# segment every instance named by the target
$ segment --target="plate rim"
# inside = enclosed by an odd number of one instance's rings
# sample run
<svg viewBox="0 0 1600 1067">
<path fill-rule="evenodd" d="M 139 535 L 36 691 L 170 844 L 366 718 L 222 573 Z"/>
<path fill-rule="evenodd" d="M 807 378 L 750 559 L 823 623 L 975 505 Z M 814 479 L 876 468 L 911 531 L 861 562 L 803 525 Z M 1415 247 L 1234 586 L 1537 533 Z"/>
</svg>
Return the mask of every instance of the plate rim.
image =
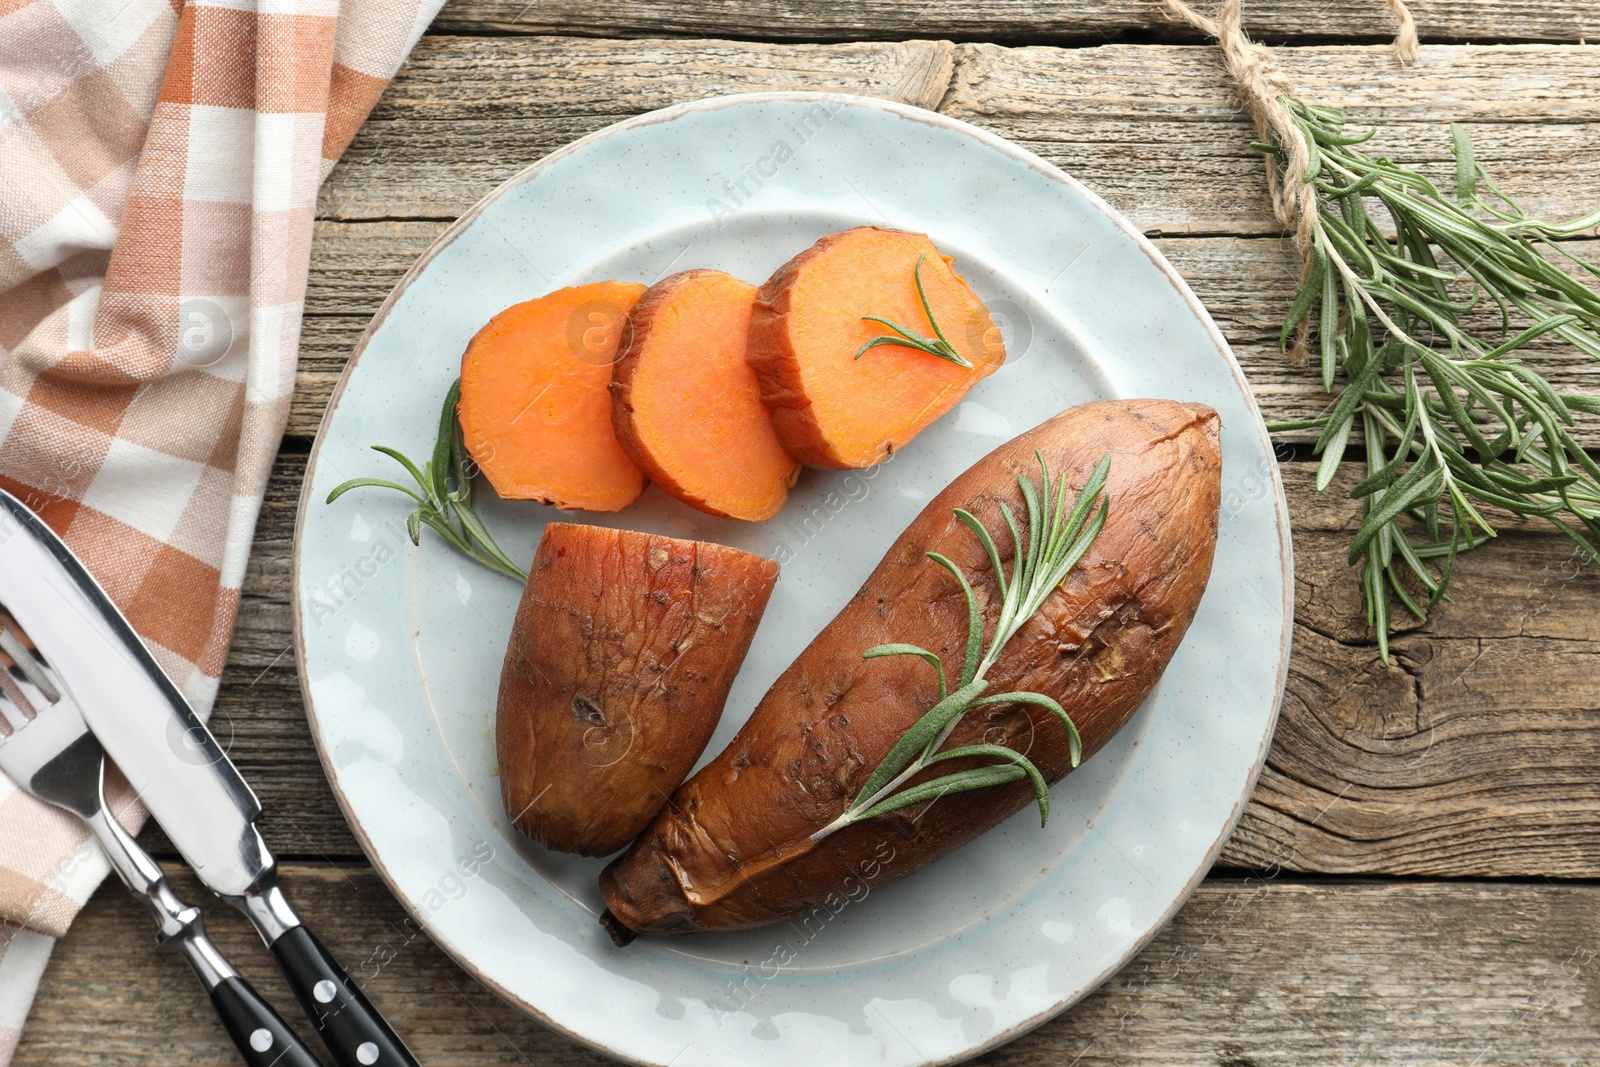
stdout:
<svg viewBox="0 0 1600 1067">
<path fill-rule="evenodd" d="M 1268 454 L 1276 455 L 1255 395 L 1222 331 L 1183 277 L 1144 233 L 1096 192 L 1064 170 L 1018 144 L 964 120 L 896 100 L 838 91 L 777 90 L 708 96 L 663 107 L 613 123 L 559 147 L 510 176 L 468 208 L 428 245 L 389 292 L 353 347 L 321 417 L 307 459 L 296 508 L 291 555 L 290 613 L 297 677 L 307 722 L 325 779 L 354 838 L 392 897 L 445 954 L 479 983 L 545 1027 L 622 1062 L 650 1065 L 585 1034 L 578 1033 L 490 978 L 463 951 L 437 934 L 417 905 L 401 889 L 372 844 L 336 776 L 323 737 L 309 683 L 300 589 L 304 524 L 313 501 L 311 485 L 327 429 L 363 352 L 407 288 L 499 198 L 553 164 L 612 136 L 701 112 L 765 102 L 841 102 L 846 106 L 865 107 L 962 134 L 1077 192 L 1136 246 L 1175 289 L 1207 333 L 1252 413 L 1251 427 Z M 1294 584 L 1292 530 L 1280 464 L 1268 464 L 1280 551 L 1283 622 L 1273 706 L 1247 782 L 1201 864 L 1153 924 L 1076 995 L 1061 1000 L 958 1054 L 926 1061 L 926 1067 L 963 1062 L 1015 1040 L 1075 1005 L 1119 972 L 1169 924 L 1209 873 L 1255 790 L 1273 739 L 1285 694 L 1294 625 Z"/>
</svg>

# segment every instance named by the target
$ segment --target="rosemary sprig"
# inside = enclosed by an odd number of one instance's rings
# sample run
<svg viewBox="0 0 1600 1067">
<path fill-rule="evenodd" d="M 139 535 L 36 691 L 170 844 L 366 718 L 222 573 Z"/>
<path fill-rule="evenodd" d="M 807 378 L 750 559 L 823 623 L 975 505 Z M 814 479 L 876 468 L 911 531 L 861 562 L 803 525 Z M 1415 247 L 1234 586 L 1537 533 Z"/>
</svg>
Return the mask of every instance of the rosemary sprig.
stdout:
<svg viewBox="0 0 1600 1067">
<path fill-rule="evenodd" d="M 1319 429 L 1317 489 L 1327 488 L 1356 430 L 1367 454 L 1367 474 L 1351 492 L 1363 501 L 1363 520 L 1350 547 L 1349 562 L 1360 567 L 1367 616 L 1387 662 L 1391 596 L 1419 619 L 1445 597 L 1455 557 L 1497 535 L 1481 505 L 1549 521 L 1600 563 L 1600 467 L 1574 439 L 1575 414 L 1600 414 L 1600 398 L 1559 393 L 1541 374 L 1512 354 L 1546 334 L 1600 358 L 1600 292 L 1560 268 L 1562 259 L 1597 277 L 1600 269 L 1570 253 L 1558 241 L 1600 224 L 1600 211 L 1558 225 L 1529 217 L 1476 162 L 1465 130 L 1451 125 L 1456 171 L 1453 199 L 1422 174 L 1357 149 L 1375 133 L 1347 134 L 1343 112 L 1282 97 L 1311 150 L 1307 173 L 1285 177 L 1313 184 L 1318 194 L 1309 267 L 1284 324 L 1279 347 L 1316 330 L 1322 383 L 1337 398 L 1320 418 L 1272 426 L 1273 431 Z M 1463 320 L 1487 295 L 1500 313 L 1497 336 L 1484 339 Z M 1253 145 L 1282 159 L 1281 143 Z M 1427 596 L 1423 604 L 1407 587 L 1413 580 Z M 1367 213 L 1373 201 L 1383 210 L 1378 220 Z"/>
<path fill-rule="evenodd" d="M 946 338 L 933 313 L 927 298 L 920 273 L 925 254 L 920 255 L 914 270 L 914 279 L 921 304 L 936 337 L 930 338 L 917 334 L 886 318 L 870 315 L 862 317 L 863 321 L 877 322 L 894 330 L 898 336 L 881 335 L 864 343 L 853 358 L 858 359 L 870 349 L 881 346 L 893 346 L 910 348 L 924 352 L 971 370 L 974 365 L 963 357 Z"/>
<path fill-rule="evenodd" d="M 1067 504 L 1068 487 L 1064 475 L 1053 488 L 1044 456 L 1035 451 L 1041 468 L 1042 486 L 1023 475 L 1018 478 L 1027 511 L 1027 533 L 1023 536 L 1011 508 L 1003 501 L 999 505 L 1014 546 L 1012 573 L 1007 577 L 991 535 L 977 518 L 962 508 L 953 512 L 984 547 L 997 583 L 1001 606 L 987 650 L 983 648 L 984 622 L 972 585 L 957 565 L 941 554 L 928 552 L 928 558 L 949 571 L 960 584 L 968 607 L 967 637 L 959 685 L 950 691 L 939 655 L 914 645 L 899 643 L 879 645 L 863 652 L 864 659 L 907 654 L 925 659 L 937 673 L 940 697 L 930 709 L 900 737 L 841 815 L 809 838 L 814 843 L 849 825 L 945 794 L 982 788 L 1029 777 L 1044 825 L 1049 815 L 1049 789 L 1038 769 L 1024 754 L 1006 746 L 986 744 L 941 748 L 968 710 L 984 705 L 1027 704 L 1043 708 L 1057 717 L 1067 733 L 1072 767 L 1081 761 L 1081 739 L 1073 722 L 1056 700 L 1036 692 L 1014 692 L 986 695 L 987 674 L 1012 636 L 1039 610 L 1093 543 L 1105 523 L 1110 504 L 1103 495 L 1111 458 L 1102 457 L 1069 511 Z M 999 760 L 906 786 L 909 781 L 928 766 L 969 757 Z"/>
<path fill-rule="evenodd" d="M 413 544 L 419 544 L 421 528 L 425 525 L 437 531 L 452 547 L 480 564 L 525 583 L 528 575 L 501 550 L 472 508 L 473 469 L 464 445 L 456 413 L 461 387 L 458 378 L 448 391 L 440 414 L 438 432 L 431 458 L 421 468 L 399 451 L 379 444 L 370 447 L 398 462 L 417 483 L 416 491 L 395 481 L 366 477 L 351 479 L 332 489 L 325 501 L 330 504 L 350 490 L 364 486 L 388 489 L 405 494 L 418 505 L 407 518 L 407 532 Z"/>
</svg>

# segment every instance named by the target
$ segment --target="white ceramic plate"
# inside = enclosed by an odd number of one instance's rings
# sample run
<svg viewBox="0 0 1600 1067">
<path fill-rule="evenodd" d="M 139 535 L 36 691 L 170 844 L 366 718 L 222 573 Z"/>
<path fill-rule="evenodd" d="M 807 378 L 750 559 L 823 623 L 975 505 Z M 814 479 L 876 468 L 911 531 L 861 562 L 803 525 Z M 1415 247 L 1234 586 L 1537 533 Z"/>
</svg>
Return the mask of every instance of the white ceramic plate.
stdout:
<svg viewBox="0 0 1600 1067">
<path fill-rule="evenodd" d="M 1254 784 L 1274 724 L 1286 668 L 1292 613 L 1288 519 L 1269 442 L 1241 372 L 1219 332 L 1176 272 L 1124 219 L 1067 175 L 995 135 L 924 110 L 857 97 L 788 93 L 716 98 L 652 113 L 591 135 L 527 168 L 454 224 L 404 277 L 350 359 L 312 455 L 297 530 L 294 585 L 297 653 L 310 719 L 330 781 L 364 849 L 400 900 L 451 955 L 498 993 L 550 1025 L 615 1056 L 648 1064 L 905 1065 L 956 1061 L 1019 1034 L 1076 1001 L 1129 959 L 1174 912 L 1210 866 Z M 1153 696 L 1111 745 L 1055 789 L 1054 817 L 1043 831 L 1030 810 L 919 875 L 852 901 L 823 922 L 613 946 L 597 924 L 599 862 L 558 855 L 524 841 L 500 811 L 492 725 L 498 674 L 519 587 L 452 554 L 430 533 L 419 550 L 405 542 L 403 500 L 375 490 L 321 502 L 342 479 L 389 471 L 370 443 L 427 455 L 439 404 L 470 336 L 498 310 L 557 287 L 609 278 L 652 281 L 673 270 L 709 265 L 757 282 L 820 235 L 866 222 L 928 232 L 1001 319 L 1012 358 L 877 474 L 806 471 L 780 517 L 759 525 L 709 518 L 654 490 L 622 514 L 592 521 L 728 543 L 784 560 L 783 574 L 707 756 L 721 749 L 780 670 L 847 600 L 898 533 L 950 479 L 1000 443 L 1082 400 L 1150 395 L 1208 402 L 1223 418 L 1224 510 L 1211 585 L 1186 639 Z M 529 559 L 544 522 L 574 516 L 536 505 L 499 503 L 486 489 L 485 518 L 513 558 Z"/>
</svg>

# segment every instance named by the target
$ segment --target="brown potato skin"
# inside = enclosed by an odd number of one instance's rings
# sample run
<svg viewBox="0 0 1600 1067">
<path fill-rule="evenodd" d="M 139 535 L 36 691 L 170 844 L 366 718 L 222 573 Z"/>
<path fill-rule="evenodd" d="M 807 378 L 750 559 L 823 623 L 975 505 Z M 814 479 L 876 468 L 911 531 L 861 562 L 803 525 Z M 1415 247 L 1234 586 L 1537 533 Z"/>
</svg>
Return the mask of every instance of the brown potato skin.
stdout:
<svg viewBox="0 0 1600 1067">
<path fill-rule="evenodd" d="M 727 546 L 580 524 L 551 523 L 544 532 L 517 612 L 502 671 L 495 725 L 503 804 L 518 829 L 554 849 L 594 856 L 612 854 L 638 835 L 697 761 L 713 732 L 777 578 L 777 563 Z"/>
<path fill-rule="evenodd" d="M 886 842 L 895 856 L 874 878 L 877 886 L 900 879 L 978 836 L 1034 800 L 1026 781 L 947 796 L 925 811 L 917 806 L 848 827 L 810 846 L 808 836 L 836 818 L 900 735 L 935 702 L 938 684 L 928 664 L 909 656 L 862 660 L 862 650 L 884 642 L 910 642 L 939 653 L 950 677 L 959 677 L 966 628 L 964 599 L 954 578 L 925 558 L 928 551 L 944 553 L 971 578 L 988 628 L 998 610 L 997 587 L 979 542 L 951 514 L 963 506 L 986 524 L 1008 568 L 1012 551 L 995 503 L 1000 499 L 1025 516 L 1016 475 L 1039 475 L 1034 448 L 1077 489 L 1104 453 L 1111 452 L 1108 522 L 1082 562 L 1015 637 L 989 673 L 989 693 L 1034 690 L 1059 699 L 1081 732 L 1085 759 L 1101 748 L 1139 707 L 1162 673 L 1197 610 L 1211 569 L 1220 500 L 1220 419 L 1204 405 L 1129 399 L 1076 406 L 992 452 L 941 492 L 899 538 L 859 592 L 774 684 L 728 747 L 682 787 L 636 842 L 602 872 L 601 889 L 616 928 L 653 934 L 749 928 L 794 918 L 822 905 L 855 870 L 878 869 Z M 1066 735 L 1056 719 L 1037 708 L 1015 705 L 969 711 L 946 746 L 989 742 L 1024 750 L 1052 784 L 1071 769 Z"/>
</svg>

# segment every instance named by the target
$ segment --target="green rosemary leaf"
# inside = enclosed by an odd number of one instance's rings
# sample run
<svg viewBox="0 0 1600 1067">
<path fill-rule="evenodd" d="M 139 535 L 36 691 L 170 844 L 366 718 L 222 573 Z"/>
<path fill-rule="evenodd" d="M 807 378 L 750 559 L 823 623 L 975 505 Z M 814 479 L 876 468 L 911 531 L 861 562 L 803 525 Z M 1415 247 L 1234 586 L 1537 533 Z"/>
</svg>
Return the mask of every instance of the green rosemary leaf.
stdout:
<svg viewBox="0 0 1600 1067">
<path fill-rule="evenodd" d="M 1458 203 L 1464 206 L 1477 200 L 1477 172 L 1470 139 L 1465 129 L 1457 123 L 1450 123 L 1449 128 L 1452 139 L 1452 149 L 1456 162 L 1456 190 Z"/>
<path fill-rule="evenodd" d="M 377 478 L 364 477 L 347 480 L 336 487 L 325 498 L 325 503 L 332 503 L 347 492 L 355 488 L 370 487 L 390 489 L 404 494 L 420 504 L 426 505 L 427 501 L 409 488 L 395 482 Z"/>
<path fill-rule="evenodd" d="M 956 577 L 964 594 L 968 610 L 968 633 L 961 678 L 962 685 L 966 686 L 974 680 L 978 670 L 983 634 L 982 615 L 973 590 L 965 574 L 949 559 L 938 553 L 928 553 L 928 558 L 946 569 Z"/>
<path fill-rule="evenodd" d="M 1288 316 L 1283 322 L 1283 331 L 1278 336 L 1278 352 L 1288 352 L 1290 337 L 1310 312 L 1310 308 L 1322 293 L 1322 280 L 1328 272 L 1328 258 L 1318 251 L 1312 257 L 1309 273 L 1294 297 Z"/>
<path fill-rule="evenodd" d="M 1322 436 L 1328 442 L 1322 446 L 1323 450 L 1316 478 L 1316 487 L 1318 491 L 1325 489 L 1335 476 L 1346 449 L 1354 424 L 1354 412 L 1346 415 L 1337 423 L 1331 423 Z"/>
<path fill-rule="evenodd" d="M 362 486 L 398 491 L 419 505 L 407 517 L 407 533 L 413 544 L 419 544 L 422 526 L 434 529 L 452 547 L 474 561 L 524 583 L 528 575 L 502 551 L 472 508 L 472 469 L 465 450 L 456 413 L 459 396 L 459 378 L 446 393 L 431 457 L 421 468 L 398 450 L 385 446 L 371 446 L 400 464 L 417 483 L 417 490 L 384 479 L 354 478 L 335 488 L 324 501 L 331 504 L 349 490 Z"/>
<path fill-rule="evenodd" d="M 458 378 L 447 391 L 441 408 L 438 428 L 431 459 L 426 466 L 432 484 L 434 501 L 442 503 L 450 496 L 449 480 L 452 470 L 452 454 L 457 422 L 456 412 L 460 387 Z"/>
<path fill-rule="evenodd" d="M 1037 568 L 1040 552 L 1044 542 L 1044 515 L 1037 490 L 1030 478 L 1019 476 L 1018 481 L 1024 500 L 1028 526 L 1028 540 L 1025 550 L 1018 552 L 1015 585 L 1026 590 L 1032 583 L 1033 575 Z"/>
<path fill-rule="evenodd" d="M 936 703 L 906 731 L 869 776 L 855 799 L 856 804 L 867 804 L 898 775 L 908 767 L 955 720 L 967 711 L 972 701 L 982 694 L 988 684 L 986 680 L 978 679 L 952 692 Z"/>
<path fill-rule="evenodd" d="M 1383 493 L 1382 503 L 1366 516 L 1355 535 L 1349 554 L 1351 564 L 1358 562 L 1367 547 L 1384 527 L 1427 495 L 1436 495 L 1443 485 L 1445 477 L 1443 470 L 1418 463 Z"/>
<path fill-rule="evenodd" d="M 1389 608 L 1382 564 L 1378 556 L 1377 544 L 1371 544 L 1367 554 L 1367 564 L 1364 576 L 1369 625 L 1377 636 L 1379 654 L 1382 661 L 1387 663 L 1389 657 L 1388 638 L 1390 627 Z"/>
<path fill-rule="evenodd" d="M 1416 603 L 1404 586 L 1399 574 L 1395 570 L 1390 562 L 1386 561 L 1384 565 L 1384 575 L 1390 589 L 1414 617 L 1420 621 L 1426 621 L 1426 611 Z"/>
<path fill-rule="evenodd" d="M 371 449 L 385 455 L 399 463 L 412 477 L 428 498 L 428 503 L 437 509 L 439 502 L 432 498 L 432 487 L 431 480 L 407 457 L 396 450 L 386 446 L 374 445 Z"/>
<path fill-rule="evenodd" d="M 473 559 L 520 581 L 526 582 L 528 574 L 514 564 L 501 550 L 471 507 L 464 502 L 454 502 L 449 505 L 452 516 L 460 526 L 463 534 L 473 544 L 462 547 Z"/>
<path fill-rule="evenodd" d="M 989 695 L 973 701 L 974 706 L 987 705 L 1026 704 L 1045 708 L 1060 721 L 1068 736 L 1071 767 L 1075 768 L 1080 764 L 1082 756 L 1081 737 L 1075 725 L 1059 702 L 1043 694 L 1032 692 L 1020 691 Z"/>
<path fill-rule="evenodd" d="M 991 765 L 953 773 L 896 793 L 861 813 L 860 819 L 871 818 L 922 802 L 935 800 L 947 794 L 985 788 L 1014 781 L 1025 776 L 1026 772 L 1021 766 L 1009 765 Z"/>
<path fill-rule="evenodd" d="M 1497 359 L 1524 346 L 1533 340 L 1553 330 L 1557 330 L 1579 320 L 1576 315 L 1564 314 L 1543 319 L 1485 354 L 1484 359 Z"/>
<path fill-rule="evenodd" d="M 1318 146 L 1317 138 L 1313 137 L 1306 140 L 1308 152 L 1308 163 L 1301 181 L 1311 182 L 1321 173 L 1323 166 L 1321 152 Z"/>
<path fill-rule="evenodd" d="M 971 531 L 983 547 L 988 558 L 997 583 L 1000 597 L 1003 601 L 1008 594 L 1008 582 L 998 554 L 997 548 L 987 530 L 979 520 L 969 512 L 961 508 L 955 508 L 954 513 L 956 518 Z"/>
<path fill-rule="evenodd" d="M 1339 289 L 1337 271 L 1325 269 L 1323 273 L 1319 330 L 1319 343 L 1322 377 L 1325 390 L 1332 392 L 1337 364 L 1337 338 L 1339 315 Z"/>
<path fill-rule="evenodd" d="M 943 333 L 929 304 L 920 272 L 926 253 L 922 253 L 919 258 L 914 268 L 914 281 L 922 307 L 931 327 L 939 341 L 951 352 L 955 350 Z"/>
<path fill-rule="evenodd" d="M 973 365 L 948 341 L 931 308 L 920 273 L 922 264 L 926 257 L 925 253 L 919 257 L 914 269 L 914 281 L 921 305 L 935 336 L 931 338 L 924 337 L 886 318 L 873 315 L 862 316 L 863 321 L 872 321 L 888 327 L 899 337 L 885 335 L 871 339 L 860 347 L 853 358 L 858 359 L 872 348 L 883 346 L 907 347 L 933 355 L 967 369 L 972 369 Z"/>
<path fill-rule="evenodd" d="M 436 530 L 453 548 L 481 562 L 485 562 L 461 534 L 451 526 L 441 514 L 435 511 L 419 509 L 420 523 Z M 413 544 L 418 543 L 413 537 Z"/>
<path fill-rule="evenodd" d="M 1319 451 L 1324 450 L 1332 444 L 1335 436 L 1348 433 L 1347 423 L 1359 409 L 1364 393 L 1377 378 L 1381 370 L 1381 364 L 1375 359 L 1369 359 L 1366 368 L 1351 379 L 1335 403 L 1328 416 L 1329 421 L 1323 433 L 1316 442 L 1315 449 Z"/>
<path fill-rule="evenodd" d="M 889 643 L 869 648 L 861 654 L 864 659 L 901 655 L 910 655 L 920 657 L 932 665 L 936 672 L 939 686 L 939 699 L 943 700 L 947 695 L 946 682 L 942 662 L 938 655 L 919 646 L 903 643 Z"/>
<path fill-rule="evenodd" d="M 1269 433 L 1277 433 L 1294 432 L 1327 426 L 1326 416 L 1312 419 L 1282 421 L 1284 422 L 1270 422 L 1265 425 Z"/>
<path fill-rule="evenodd" d="M 1438 582 L 1427 568 L 1407 537 L 1401 531 L 1395 542 L 1396 552 L 1402 559 L 1416 578 L 1431 594 L 1438 589 Z"/>
<path fill-rule="evenodd" d="M 1046 826 L 1049 815 L 1049 787 L 1036 765 L 1023 754 L 1012 749 L 992 744 L 975 744 L 942 751 L 928 762 L 932 764 L 960 758 L 985 757 L 997 758 L 1019 767 L 1030 780 L 1041 817 L 1041 827 Z"/>
</svg>

